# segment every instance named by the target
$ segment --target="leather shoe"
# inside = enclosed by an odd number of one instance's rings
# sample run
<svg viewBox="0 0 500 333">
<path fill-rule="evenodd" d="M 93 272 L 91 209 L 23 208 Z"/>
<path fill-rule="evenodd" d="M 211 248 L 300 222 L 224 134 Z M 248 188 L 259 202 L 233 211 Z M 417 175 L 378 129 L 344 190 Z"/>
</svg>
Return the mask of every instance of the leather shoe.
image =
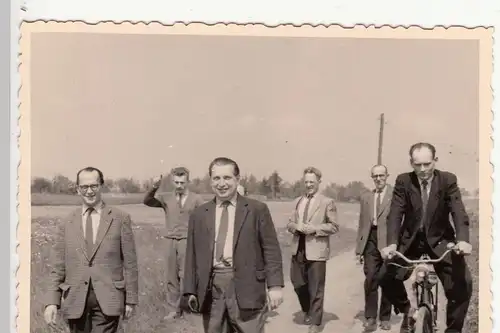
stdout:
<svg viewBox="0 0 500 333">
<path fill-rule="evenodd" d="M 391 330 L 391 325 L 389 321 L 381 321 L 380 326 L 381 330 L 385 330 L 387 331 Z"/>
<path fill-rule="evenodd" d="M 373 332 L 377 330 L 377 324 L 376 319 L 372 318 L 367 318 L 367 319 L 364 324 L 364 331 L 367 332 Z"/>
<path fill-rule="evenodd" d="M 310 325 L 309 328 L 308 333 L 320 333 L 321 329 L 320 331 L 320 326 L 316 325 Z"/>
</svg>

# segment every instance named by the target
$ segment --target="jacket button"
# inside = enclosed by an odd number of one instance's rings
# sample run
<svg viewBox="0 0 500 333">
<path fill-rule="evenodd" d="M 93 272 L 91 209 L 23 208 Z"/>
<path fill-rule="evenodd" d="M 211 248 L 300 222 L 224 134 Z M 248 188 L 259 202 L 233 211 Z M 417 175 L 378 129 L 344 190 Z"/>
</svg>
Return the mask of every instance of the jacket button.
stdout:
<svg viewBox="0 0 500 333">
<path fill-rule="evenodd" d="M 89 265 L 87 266 L 92 267 L 93 265 L 93 263 L 89 263 Z"/>
<path fill-rule="evenodd" d="M 86 285 L 88 285 L 88 282 L 86 281 L 83 283 Z"/>
</svg>

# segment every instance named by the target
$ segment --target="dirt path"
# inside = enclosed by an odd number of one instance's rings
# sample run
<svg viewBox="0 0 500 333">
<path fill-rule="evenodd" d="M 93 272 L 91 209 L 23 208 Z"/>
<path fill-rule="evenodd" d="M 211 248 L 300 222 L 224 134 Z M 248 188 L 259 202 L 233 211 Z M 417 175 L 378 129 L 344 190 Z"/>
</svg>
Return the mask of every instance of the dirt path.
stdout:
<svg viewBox="0 0 500 333">
<path fill-rule="evenodd" d="M 363 316 L 364 300 L 363 282 L 364 278 L 362 267 L 355 263 L 353 251 L 348 251 L 332 258 L 327 264 L 327 280 L 325 293 L 324 314 L 323 323 L 324 327 L 323 332 L 328 333 L 358 333 L 363 332 L 362 320 Z M 307 328 L 296 321 L 301 319 L 299 312 L 300 308 L 297 298 L 288 280 L 284 290 L 284 303 L 276 310 L 276 314 L 270 317 L 265 331 L 273 333 L 281 332 L 292 333 L 307 333 Z M 445 327 L 445 314 L 444 310 L 446 301 L 443 294 L 441 284 L 439 295 L 440 308 L 438 320 L 440 328 L 439 332 L 443 332 Z M 393 314 L 391 319 L 392 327 L 390 333 L 399 333 L 399 327 L 402 317 Z M 376 332 L 385 332 L 380 329 Z"/>
</svg>

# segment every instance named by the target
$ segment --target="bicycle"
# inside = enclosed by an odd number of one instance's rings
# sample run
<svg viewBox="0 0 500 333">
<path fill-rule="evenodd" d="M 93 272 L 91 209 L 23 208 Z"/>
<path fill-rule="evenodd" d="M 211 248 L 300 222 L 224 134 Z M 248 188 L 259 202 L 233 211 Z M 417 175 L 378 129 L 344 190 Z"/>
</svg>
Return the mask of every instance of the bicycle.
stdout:
<svg viewBox="0 0 500 333">
<path fill-rule="evenodd" d="M 415 321 L 413 328 L 413 333 L 428 333 L 437 332 L 438 290 L 438 276 L 432 268 L 432 264 L 438 263 L 444 259 L 446 255 L 454 250 L 455 244 L 449 242 L 447 249 L 441 257 L 437 259 L 432 259 L 426 254 L 422 255 L 419 260 L 410 260 L 401 253 L 397 251 L 392 252 L 392 254 L 404 260 L 409 266 L 404 266 L 394 263 L 388 263 L 395 266 L 413 270 L 412 274 L 413 278 L 412 288 L 417 305 L 413 317 Z M 433 288 L 435 291 L 433 294 Z"/>
</svg>

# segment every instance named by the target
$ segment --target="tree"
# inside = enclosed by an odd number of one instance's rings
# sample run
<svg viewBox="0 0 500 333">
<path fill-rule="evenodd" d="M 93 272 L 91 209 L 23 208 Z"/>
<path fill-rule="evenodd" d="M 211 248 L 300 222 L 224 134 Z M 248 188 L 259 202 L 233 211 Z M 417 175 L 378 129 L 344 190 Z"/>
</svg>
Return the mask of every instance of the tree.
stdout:
<svg viewBox="0 0 500 333">
<path fill-rule="evenodd" d="M 261 181 L 258 186 L 258 191 L 260 195 L 268 196 L 271 192 L 271 189 L 269 185 L 268 179 L 264 177 Z"/>
<path fill-rule="evenodd" d="M 32 180 L 31 187 L 31 192 L 34 193 L 50 193 L 52 190 L 52 182 L 47 179 L 43 177 L 36 177 Z"/>
<path fill-rule="evenodd" d="M 53 177 L 52 182 L 51 192 L 53 193 L 60 194 L 76 194 L 76 184 L 67 177 L 60 174 L 57 174 L 57 175 Z"/>
<path fill-rule="evenodd" d="M 121 193 L 139 193 L 140 191 L 140 185 L 132 178 L 120 178 L 115 182 Z"/>
<path fill-rule="evenodd" d="M 271 194 L 272 199 L 276 199 L 277 195 L 280 191 L 280 186 L 283 180 L 282 179 L 279 175 L 277 171 L 274 171 L 269 178 L 267 182 L 268 182 L 268 186 Z"/>
</svg>

